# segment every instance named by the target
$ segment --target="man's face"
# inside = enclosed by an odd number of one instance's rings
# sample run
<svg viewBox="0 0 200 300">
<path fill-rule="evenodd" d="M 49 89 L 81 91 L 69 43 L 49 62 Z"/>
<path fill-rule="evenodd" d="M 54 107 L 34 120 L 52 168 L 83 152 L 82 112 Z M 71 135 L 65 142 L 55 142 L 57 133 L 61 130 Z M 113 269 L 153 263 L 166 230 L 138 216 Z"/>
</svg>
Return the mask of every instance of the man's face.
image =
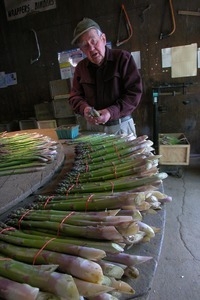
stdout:
<svg viewBox="0 0 200 300">
<path fill-rule="evenodd" d="M 90 29 L 82 35 L 79 39 L 78 44 L 80 48 L 90 61 L 95 64 L 100 65 L 103 61 L 105 55 L 105 51 L 106 39 L 104 32 L 99 35 L 96 29 Z"/>
</svg>

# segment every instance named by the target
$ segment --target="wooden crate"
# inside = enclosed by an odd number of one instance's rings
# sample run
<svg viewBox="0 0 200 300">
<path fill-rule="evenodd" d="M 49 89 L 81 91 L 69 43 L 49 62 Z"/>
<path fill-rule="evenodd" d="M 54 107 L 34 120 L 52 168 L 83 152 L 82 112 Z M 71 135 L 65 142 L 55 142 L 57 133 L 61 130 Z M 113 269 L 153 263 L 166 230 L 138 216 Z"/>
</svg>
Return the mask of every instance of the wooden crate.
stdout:
<svg viewBox="0 0 200 300">
<path fill-rule="evenodd" d="M 60 95 L 64 95 L 69 94 L 71 87 L 71 83 L 70 79 L 61 79 L 52 81 L 49 82 L 50 88 L 50 92 L 52 100 L 53 99 L 57 96 Z"/>
<path fill-rule="evenodd" d="M 57 123 L 56 120 L 43 120 L 41 121 L 37 121 L 37 127 L 40 129 L 51 128 L 55 128 L 57 127 Z"/>
<path fill-rule="evenodd" d="M 68 102 L 68 98 L 69 94 L 68 95 L 56 96 L 55 96 L 53 101 L 54 117 L 57 118 L 64 118 L 71 117 L 75 116 L 73 111 L 72 108 Z"/>
<path fill-rule="evenodd" d="M 187 165 L 189 164 L 190 152 L 190 145 L 187 139 L 183 133 L 163 133 L 159 134 L 159 154 L 161 155 L 160 162 L 161 165 Z M 170 145 L 165 145 L 161 144 L 161 139 L 165 136 L 170 137 L 174 137 L 182 140 L 184 142 L 180 144 Z"/>
<path fill-rule="evenodd" d="M 38 120 L 50 120 L 54 118 L 54 114 L 52 102 L 45 102 L 37 104 L 34 106 L 36 118 Z"/>
<path fill-rule="evenodd" d="M 72 124 L 76 124 L 76 117 L 74 116 L 70 117 L 64 118 L 56 118 L 57 126 L 58 127 L 64 125 Z"/>
<path fill-rule="evenodd" d="M 87 131 L 87 123 L 86 119 L 82 116 L 77 114 L 76 117 L 76 122 L 79 126 L 79 131 Z"/>
<path fill-rule="evenodd" d="M 19 126 L 20 130 L 24 130 L 33 129 L 37 128 L 37 123 L 35 119 L 29 119 L 25 120 L 20 120 L 19 122 Z"/>
<path fill-rule="evenodd" d="M 12 131 L 11 123 L 3 123 L 1 124 L 0 125 L 0 133 L 3 132 L 8 132 Z"/>
</svg>

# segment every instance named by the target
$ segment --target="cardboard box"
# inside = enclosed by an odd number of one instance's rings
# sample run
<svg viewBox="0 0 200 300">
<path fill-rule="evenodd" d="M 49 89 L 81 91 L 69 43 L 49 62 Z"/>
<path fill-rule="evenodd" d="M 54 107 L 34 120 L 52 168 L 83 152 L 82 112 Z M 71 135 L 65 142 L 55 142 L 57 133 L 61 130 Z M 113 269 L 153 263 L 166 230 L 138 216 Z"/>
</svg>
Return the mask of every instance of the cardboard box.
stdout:
<svg viewBox="0 0 200 300">
<path fill-rule="evenodd" d="M 187 165 L 189 164 L 190 152 L 190 145 L 187 139 L 183 133 L 163 133 L 159 134 L 159 154 L 161 155 L 160 162 L 161 165 Z M 163 140 L 167 137 L 180 139 L 181 143 L 171 145 L 167 144 L 163 144 Z"/>
</svg>

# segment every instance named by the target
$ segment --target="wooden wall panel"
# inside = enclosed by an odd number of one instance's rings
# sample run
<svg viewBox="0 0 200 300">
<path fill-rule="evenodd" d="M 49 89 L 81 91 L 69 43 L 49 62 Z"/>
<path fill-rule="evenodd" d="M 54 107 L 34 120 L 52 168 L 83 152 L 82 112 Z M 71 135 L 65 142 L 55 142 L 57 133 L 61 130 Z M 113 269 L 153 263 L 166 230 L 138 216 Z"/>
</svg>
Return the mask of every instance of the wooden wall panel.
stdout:
<svg viewBox="0 0 200 300">
<path fill-rule="evenodd" d="M 200 153 L 199 129 L 200 125 L 200 69 L 198 69 L 198 76 L 182 78 L 171 78 L 171 68 L 163 69 L 161 63 L 161 48 L 185 45 L 196 42 L 200 48 L 200 17 L 179 15 L 177 10 L 184 10 L 199 11 L 199 0 L 188 1 L 186 0 L 172 1 L 174 9 L 176 28 L 174 33 L 168 37 L 160 40 L 161 25 L 163 25 L 163 33 L 170 33 L 172 26 L 168 0 L 100 0 L 77 0 L 73 1 L 67 0 L 57 0 L 57 9 L 30 15 L 14 21 L 7 21 L 3 1 L 0 1 L 0 71 L 17 73 L 18 85 L 0 89 L 0 123 L 8 122 L 14 119 L 26 119 L 34 116 L 34 105 L 46 101 L 50 101 L 49 81 L 60 79 L 60 72 L 56 53 L 73 48 L 71 42 L 74 28 L 78 21 L 85 17 L 93 18 L 100 24 L 102 29 L 107 34 L 107 40 L 112 42 L 113 47 L 116 47 L 118 29 L 121 4 L 124 3 L 133 28 L 133 36 L 129 41 L 120 47 L 130 51 L 141 51 L 142 73 L 144 91 L 141 103 L 138 109 L 134 114 L 138 134 L 148 134 L 151 139 L 154 131 L 153 124 L 153 110 L 152 87 L 164 84 L 191 83 L 183 95 L 159 97 L 159 108 L 164 111 L 160 112 L 158 122 L 160 132 L 184 132 L 191 144 L 191 153 Z M 36 30 L 41 52 L 41 58 L 33 64 L 29 63 L 31 59 L 37 56 L 32 29 Z M 126 36 L 122 21 L 121 36 Z"/>
</svg>

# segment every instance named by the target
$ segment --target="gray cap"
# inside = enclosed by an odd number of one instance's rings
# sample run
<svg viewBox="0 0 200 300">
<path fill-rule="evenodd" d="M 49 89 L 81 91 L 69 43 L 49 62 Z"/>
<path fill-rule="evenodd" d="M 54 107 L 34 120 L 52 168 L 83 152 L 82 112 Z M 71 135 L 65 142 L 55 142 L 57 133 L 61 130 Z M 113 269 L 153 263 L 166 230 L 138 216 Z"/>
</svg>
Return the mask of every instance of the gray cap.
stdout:
<svg viewBox="0 0 200 300">
<path fill-rule="evenodd" d="M 70 43 L 75 44 L 78 38 L 84 33 L 90 29 L 91 29 L 95 28 L 101 31 L 100 27 L 96 22 L 91 19 L 87 18 L 83 18 L 83 20 L 78 23 L 74 31 L 73 38 L 72 42 Z"/>
</svg>

